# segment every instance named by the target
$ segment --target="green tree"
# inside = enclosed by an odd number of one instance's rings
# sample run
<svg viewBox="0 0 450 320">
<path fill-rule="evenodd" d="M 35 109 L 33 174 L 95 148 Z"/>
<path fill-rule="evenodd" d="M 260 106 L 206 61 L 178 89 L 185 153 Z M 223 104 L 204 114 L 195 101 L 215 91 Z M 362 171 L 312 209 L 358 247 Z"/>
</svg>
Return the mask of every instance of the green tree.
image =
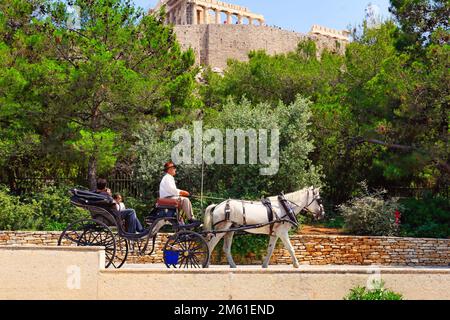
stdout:
<svg viewBox="0 0 450 320">
<path fill-rule="evenodd" d="M 353 142 L 356 146 L 362 143 L 376 145 L 373 170 L 381 169 L 382 177 L 378 184 L 394 182 L 405 185 L 435 185 L 448 180 L 449 167 L 448 162 L 448 123 L 449 113 L 447 105 L 449 100 L 448 69 L 449 46 L 436 44 L 426 47 L 424 59 L 414 59 L 407 53 L 396 51 L 397 28 L 393 23 L 388 22 L 379 29 L 365 29 L 363 36 L 348 46 L 346 64 L 347 71 L 345 85 L 349 88 L 345 100 L 351 107 L 351 111 L 358 125 L 358 136 L 354 137 Z"/>
<path fill-rule="evenodd" d="M 448 32 L 449 28 L 450 6 L 448 0 L 391 0 L 390 10 L 396 18 L 401 28 L 402 32 L 398 40 L 399 48 L 404 49 L 408 48 L 412 51 L 421 52 L 422 46 L 424 44 L 436 43 L 436 38 L 432 35 L 441 30 Z M 448 33 L 447 36 L 440 39 L 441 43 L 448 42 Z"/>
<path fill-rule="evenodd" d="M 199 107 L 199 100 L 194 96 L 195 80 L 194 56 L 192 51 L 182 52 L 171 27 L 163 25 L 164 12 L 156 16 L 147 14 L 141 9 L 137 9 L 132 2 L 127 0 L 73 1 L 72 5 L 79 6 L 81 15 L 77 29 L 70 23 L 67 5 L 64 1 L 32 1 L 8 0 L 2 2 L 0 9 L 1 55 L 0 91 L 3 107 L 0 114 L 2 126 L 1 136 L 2 153 L 6 153 L 5 159 L 21 158 L 20 165 L 39 159 L 46 159 L 60 167 L 65 163 L 84 163 L 75 167 L 80 171 L 86 161 L 90 187 L 94 186 L 98 169 L 103 170 L 110 168 L 115 158 L 126 153 L 134 131 L 141 121 L 153 117 L 176 119 L 187 109 Z M 17 144 L 22 146 L 16 149 L 9 147 Z"/>
<path fill-rule="evenodd" d="M 55 93 L 43 84 L 51 80 L 55 72 L 59 68 L 56 62 L 46 59 L 49 52 L 43 29 L 43 23 L 36 19 L 35 12 L 45 1 L 17 1 L 0 1 L 0 156 L 0 165 L 6 173 L 11 187 L 15 189 L 15 179 L 20 168 L 29 166 L 31 161 L 38 159 L 42 138 L 46 133 L 40 126 L 41 120 L 44 114 L 43 106 L 45 102 L 41 94 L 51 95 Z"/>
<path fill-rule="evenodd" d="M 341 56 L 324 51 L 319 60 L 317 57 L 315 43 L 310 40 L 299 44 L 297 52 L 281 55 L 270 56 L 263 51 L 257 51 L 249 54 L 249 62 L 230 61 L 223 77 L 210 72 L 206 74 L 207 85 L 201 89 L 206 105 L 211 107 L 224 105 L 228 96 L 239 99 L 243 96 L 255 103 L 267 102 L 276 106 L 280 100 L 287 104 L 294 102 L 299 93 L 315 102 L 323 99 L 334 93 L 344 60 Z"/>
<path fill-rule="evenodd" d="M 182 52 L 177 42 L 173 30 L 163 24 L 164 16 L 147 15 L 140 9 L 136 9 L 130 1 L 115 0 L 89 1 L 80 0 L 73 3 L 81 8 L 81 25 L 79 30 L 54 27 L 48 29 L 48 35 L 54 37 L 57 57 L 67 67 L 65 90 L 54 103 L 55 119 L 63 119 L 79 128 L 73 133 L 81 136 L 83 132 L 88 132 L 93 136 L 109 130 L 118 133 L 121 139 L 128 141 L 137 125 L 145 116 L 168 116 L 184 108 L 193 107 L 192 89 L 194 84 L 192 68 L 194 60 L 192 51 Z M 98 161 L 102 157 L 111 157 L 115 155 L 100 155 L 101 148 L 98 142 L 104 142 L 93 137 L 88 159 L 88 177 L 91 188 L 95 185 Z M 52 12 L 53 26 L 66 18 L 66 12 L 61 13 L 54 5 Z"/>
</svg>

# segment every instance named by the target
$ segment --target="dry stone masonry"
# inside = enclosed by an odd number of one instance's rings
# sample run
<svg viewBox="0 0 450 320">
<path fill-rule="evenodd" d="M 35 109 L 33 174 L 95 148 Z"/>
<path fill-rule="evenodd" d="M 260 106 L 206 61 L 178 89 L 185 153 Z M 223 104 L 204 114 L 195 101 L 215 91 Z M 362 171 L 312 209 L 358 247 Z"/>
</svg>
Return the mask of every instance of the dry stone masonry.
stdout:
<svg viewBox="0 0 450 320">
<path fill-rule="evenodd" d="M 384 265 L 407 266 L 450 266 L 450 239 L 433 239 L 411 238 L 380 237 L 337 236 L 319 235 L 295 235 L 290 239 L 301 264 L 318 265 Z M 56 246 L 61 232 L 4 231 L 0 231 L 0 245 L 31 245 Z M 128 259 L 128 263 L 163 263 L 162 248 L 167 240 L 168 234 L 159 234 L 156 241 L 155 253 L 151 256 L 140 257 L 132 256 Z M 291 259 L 288 252 L 279 245 L 274 252 L 271 263 L 282 265 L 291 264 Z M 248 256 L 239 258 L 235 257 L 236 263 L 243 265 L 249 265 L 262 264 L 262 259 L 251 252 Z M 212 264 L 227 264 L 224 255 L 218 249 L 213 256 Z"/>
</svg>

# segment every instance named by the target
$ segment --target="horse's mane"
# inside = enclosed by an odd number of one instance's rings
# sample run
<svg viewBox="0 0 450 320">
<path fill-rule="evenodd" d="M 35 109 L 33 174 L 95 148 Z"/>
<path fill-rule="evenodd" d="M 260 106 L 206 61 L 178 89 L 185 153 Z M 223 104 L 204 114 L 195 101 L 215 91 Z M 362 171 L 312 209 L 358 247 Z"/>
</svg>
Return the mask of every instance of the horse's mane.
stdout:
<svg viewBox="0 0 450 320">
<path fill-rule="evenodd" d="M 303 188 L 305 189 L 300 190 L 290 193 L 284 195 L 285 199 L 294 202 L 299 199 L 300 196 L 309 190 L 308 188 Z M 278 200 L 278 196 L 273 196 L 268 198 L 271 202 L 277 201 Z"/>
</svg>

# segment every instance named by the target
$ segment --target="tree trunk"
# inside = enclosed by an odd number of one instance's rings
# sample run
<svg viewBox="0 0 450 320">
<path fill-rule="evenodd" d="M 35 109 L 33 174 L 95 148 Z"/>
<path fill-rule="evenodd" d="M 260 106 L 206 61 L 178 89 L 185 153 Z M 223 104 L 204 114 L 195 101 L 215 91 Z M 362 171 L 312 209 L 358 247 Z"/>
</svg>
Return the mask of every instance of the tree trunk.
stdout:
<svg viewBox="0 0 450 320">
<path fill-rule="evenodd" d="M 96 157 L 92 155 L 93 156 L 90 156 L 88 164 L 88 181 L 90 190 L 96 190 L 97 186 L 97 161 Z"/>
</svg>

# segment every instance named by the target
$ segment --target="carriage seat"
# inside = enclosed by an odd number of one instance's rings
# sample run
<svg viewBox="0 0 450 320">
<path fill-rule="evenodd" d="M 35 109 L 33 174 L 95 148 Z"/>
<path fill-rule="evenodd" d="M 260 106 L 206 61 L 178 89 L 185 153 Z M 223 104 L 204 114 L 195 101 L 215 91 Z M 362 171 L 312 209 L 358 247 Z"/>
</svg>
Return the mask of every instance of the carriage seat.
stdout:
<svg viewBox="0 0 450 320">
<path fill-rule="evenodd" d="M 156 204 L 152 212 L 149 217 L 146 218 L 146 223 L 150 223 L 156 219 L 163 218 L 177 218 L 178 210 L 180 207 L 180 203 L 179 199 L 164 198 L 161 198 L 157 199 Z"/>
<path fill-rule="evenodd" d="M 71 189 L 69 192 L 71 193 L 71 203 L 77 206 L 85 209 L 89 211 L 93 219 L 99 220 L 103 222 L 109 226 L 113 226 L 116 224 L 115 220 L 119 218 L 116 213 L 115 209 L 115 203 L 112 197 L 107 196 L 88 191 L 75 189 Z"/>
<path fill-rule="evenodd" d="M 180 199 L 164 198 L 158 198 L 157 200 L 156 207 L 159 209 L 168 209 L 177 210 L 181 208 L 181 203 Z"/>
</svg>

